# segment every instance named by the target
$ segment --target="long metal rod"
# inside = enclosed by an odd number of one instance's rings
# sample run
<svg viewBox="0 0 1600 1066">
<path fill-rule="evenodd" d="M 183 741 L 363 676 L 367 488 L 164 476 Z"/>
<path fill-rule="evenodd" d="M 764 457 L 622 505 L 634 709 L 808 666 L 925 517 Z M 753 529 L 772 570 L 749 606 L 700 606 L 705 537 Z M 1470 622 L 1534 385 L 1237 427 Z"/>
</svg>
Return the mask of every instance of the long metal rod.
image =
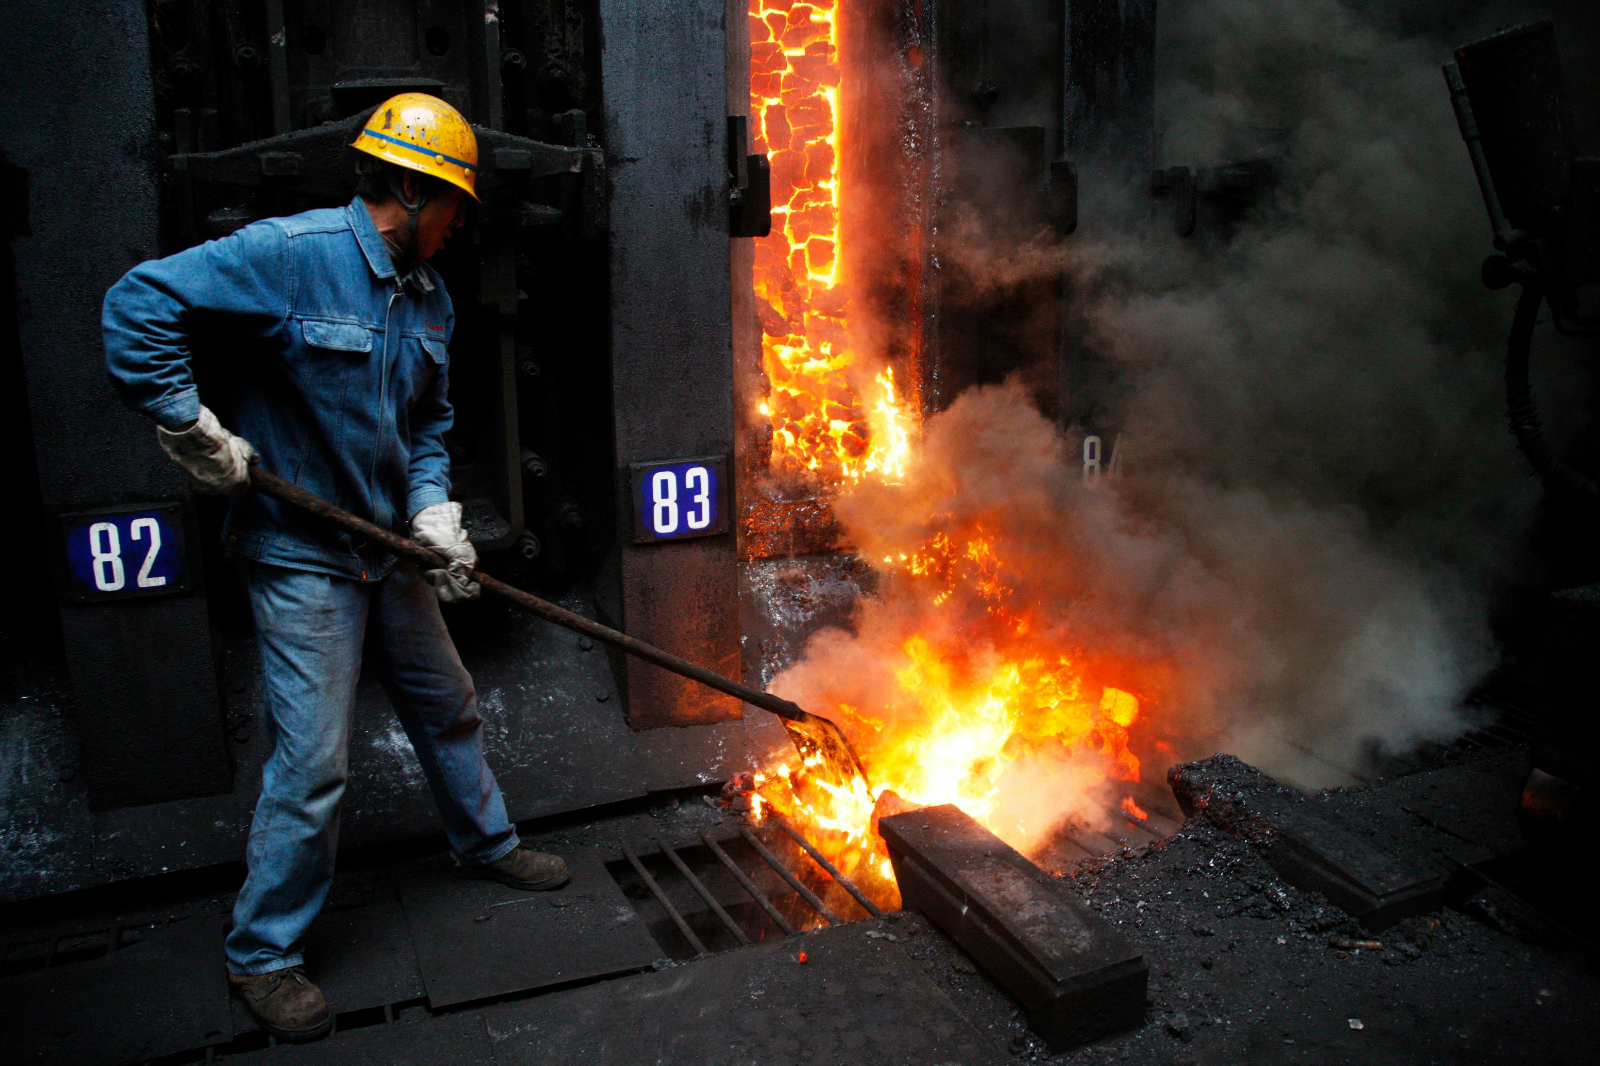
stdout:
<svg viewBox="0 0 1600 1066">
<path fill-rule="evenodd" d="M 687 940 L 697 955 L 705 955 L 709 954 L 704 944 L 688 925 L 682 916 L 666 896 L 654 878 L 645 868 L 630 846 L 625 843 L 620 846 L 624 856 L 657 900 L 667 912 L 679 931 Z"/>
<path fill-rule="evenodd" d="M 765 895 L 744 872 L 706 832 L 699 833 L 702 842 L 716 856 L 751 897 L 787 936 L 797 935 L 797 931 L 782 915 Z"/>
<path fill-rule="evenodd" d="M 287 64 L 287 46 L 283 0 L 266 0 L 266 21 L 267 25 L 269 82 L 273 116 L 273 133 L 279 135 L 290 132 L 290 109 Z"/>
<path fill-rule="evenodd" d="M 1457 63 L 1450 62 L 1443 65 L 1443 72 L 1457 119 L 1459 130 L 1468 149 L 1469 155 L 1491 223 L 1496 247 L 1505 250 L 1509 245 L 1513 235 L 1494 184 L 1465 83 Z"/>
<path fill-rule="evenodd" d="M 779 827 L 831 876 L 874 918 L 884 918 L 884 913 L 826 858 L 812 846 L 810 842 L 781 816 L 774 813 L 772 817 Z"/>
<path fill-rule="evenodd" d="M 745 933 L 717 901 L 712 894 L 675 851 L 661 838 L 657 836 L 656 841 L 661 851 L 673 864 L 694 890 L 724 925 L 735 937 L 741 945 L 748 946 L 752 943 Z"/>
<path fill-rule="evenodd" d="M 1059 855 L 1073 862 L 1079 863 L 1099 858 L 1100 854 L 1090 850 L 1063 832 L 1053 838 L 1051 845 Z"/>
<path fill-rule="evenodd" d="M 1174 796 L 1166 786 L 1153 786 L 1141 780 L 1122 783 L 1123 790 L 1134 798 L 1137 803 L 1148 811 L 1159 814 L 1180 827 L 1186 820 Z"/>
<path fill-rule="evenodd" d="M 1290 738 L 1281 730 L 1273 729 L 1272 734 L 1274 738 L 1299 752 L 1325 768 L 1330 769 L 1351 779 L 1354 784 L 1371 785 L 1373 781 L 1347 766 L 1334 762 L 1326 756 Z"/>
<path fill-rule="evenodd" d="M 511 601 L 546 620 L 611 645 L 664 668 L 784 718 L 797 722 L 823 721 L 789 701 L 725 678 L 706 668 L 509 585 L 479 570 L 472 575 L 483 588 Z M 251 465 L 251 483 L 258 491 L 292 504 L 377 543 L 398 556 L 429 569 L 445 567 L 448 562 L 438 553 L 349 513 L 257 465 Z"/>
<path fill-rule="evenodd" d="M 477 569 L 470 575 L 487 591 L 508 600 L 546 620 L 615 647 L 637 657 L 779 716 L 799 752 L 812 764 L 812 773 L 822 771 L 837 785 L 848 788 L 856 777 L 867 780 L 864 768 L 845 734 L 834 721 L 808 712 L 788 700 L 729 679 L 713 671 L 497 580 Z M 316 515 L 359 537 L 382 546 L 402 558 L 431 570 L 449 565 L 441 554 L 351 514 L 302 488 L 253 464 L 250 468 L 251 486 L 257 491 Z"/>
<path fill-rule="evenodd" d="M 1100 832 L 1121 848 L 1139 848 L 1150 842 L 1138 840 L 1120 827 L 1113 824 L 1108 826 Z"/>
<path fill-rule="evenodd" d="M 1083 827 L 1068 824 L 1062 827 L 1059 833 L 1096 858 L 1101 858 L 1115 853 L 1120 846 L 1105 835 Z"/>
<path fill-rule="evenodd" d="M 1124 818 L 1163 839 L 1169 838 L 1181 828 L 1182 823 L 1174 820 L 1156 808 L 1141 805 L 1148 817 L 1140 819 L 1123 808 L 1117 808 Z M 1137 803 L 1137 797 L 1130 797 Z"/>
<path fill-rule="evenodd" d="M 1152 842 L 1163 840 L 1164 836 L 1158 833 L 1146 823 L 1141 821 L 1131 814 L 1119 808 L 1116 813 L 1127 823 L 1128 827 L 1136 832 L 1149 836 Z"/>
<path fill-rule="evenodd" d="M 830 925 L 843 923 L 827 905 L 808 888 L 798 881 L 750 830 L 741 824 L 739 831 L 744 838 L 757 852 L 770 867 L 805 899 Z"/>
</svg>

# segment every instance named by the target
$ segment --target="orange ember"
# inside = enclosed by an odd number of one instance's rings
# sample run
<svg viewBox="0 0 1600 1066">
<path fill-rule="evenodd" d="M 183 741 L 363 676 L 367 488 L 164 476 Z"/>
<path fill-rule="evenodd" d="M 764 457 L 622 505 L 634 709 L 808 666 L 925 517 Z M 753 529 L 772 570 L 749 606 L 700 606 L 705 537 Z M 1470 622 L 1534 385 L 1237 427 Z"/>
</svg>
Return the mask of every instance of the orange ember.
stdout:
<svg viewBox="0 0 1600 1066">
<path fill-rule="evenodd" d="M 832 487 L 871 475 L 892 479 L 902 473 L 909 442 L 908 415 L 890 369 L 872 370 L 853 351 L 847 326 L 847 292 L 841 265 L 840 93 L 841 73 L 838 52 L 838 0 L 751 0 L 749 11 L 752 52 L 751 108 L 756 150 L 770 155 L 773 233 L 755 242 L 754 286 L 763 338 L 763 365 L 771 390 L 759 409 L 773 429 L 772 464 L 775 470 L 808 476 Z"/>
<path fill-rule="evenodd" d="M 904 640 L 891 666 L 892 684 L 881 707 L 859 707 L 844 703 L 812 708 L 837 720 L 857 749 L 870 780 L 841 789 L 811 775 L 804 765 L 785 764 L 757 773 L 756 817 L 774 809 L 795 824 L 846 873 L 863 879 L 865 888 L 893 904 L 893 874 L 876 829 L 876 818 L 924 806 L 953 803 L 1020 850 L 1031 851 L 1059 826 L 1060 805 L 1036 793 L 1042 788 L 1090 795 L 1110 780 L 1138 781 L 1141 763 L 1129 748 L 1129 731 L 1141 714 L 1139 697 L 1102 679 L 1118 672 L 1119 664 L 1087 662 L 1081 649 L 1058 646 L 1059 637 L 1046 638 L 1032 608 L 1016 606 L 996 541 L 978 523 L 959 537 L 943 531 L 929 536 L 919 550 L 881 559 L 884 581 L 909 584 L 918 598 L 949 617 Z"/>
<path fill-rule="evenodd" d="M 1017 848 L 1029 852 L 1057 828 L 1066 811 L 1104 818 L 1103 789 L 1109 779 L 1138 780 L 1140 763 L 1129 749 L 1129 730 L 1140 714 L 1139 684 L 1062 636 L 1013 579 L 1006 557 L 1003 515 L 983 521 L 940 515 L 914 547 L 871 559 L 885 586 L 914 601 L 918 624 L 885 641 L 865 672 L 874 675 L 870 699 L 826 694 L 812 710 L 837 720 L 856 747 L 869 778 L 840 786 L 815 777 L 805 765 L 779 764 L 757 774 L 752 817 L 785 816 L 839 867 L 888 906 L 899 905 L 893 873 L 875 826 L 879 817 L 923 806 L 954 803 Z M 751 104 L 755 151 L 767 151 L 771 167 L 773 233 L 755 242 L 754 285 L 769 392 L 758 408 L 772 426 L 772 471 L 845 492 L 906 485 L 916 467 L 912 431 L 923 446 L 911 404 L 882 360 L 865 358 L 852 342 L 841 208 L 841 90 L 839 0 L 750 0 Z"/>
</svg>

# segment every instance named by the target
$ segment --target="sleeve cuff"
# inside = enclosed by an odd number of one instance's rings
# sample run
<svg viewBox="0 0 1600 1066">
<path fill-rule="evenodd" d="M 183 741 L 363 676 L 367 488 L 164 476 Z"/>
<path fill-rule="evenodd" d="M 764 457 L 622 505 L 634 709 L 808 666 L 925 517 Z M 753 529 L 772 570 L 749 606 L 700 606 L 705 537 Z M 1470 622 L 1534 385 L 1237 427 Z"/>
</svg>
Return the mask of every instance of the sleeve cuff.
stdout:
<svg viewBox="0 0 1600 1066">
<path fill-rule="evenodd" d="M 191 388 L 163 398 L 148 406 L 144 412 L 167 430 L 176 431 L 198 419 L 201 407 L 197 389 Z"/>
<path fill-rule="evenodd" d="M 443 488 L 435 486 L 427 486 L 414 491 L 408 496 L 407 505 L 408 524 L 424 508 L 437 504 L 450 502 L 448 494 Z"/>
</svg>

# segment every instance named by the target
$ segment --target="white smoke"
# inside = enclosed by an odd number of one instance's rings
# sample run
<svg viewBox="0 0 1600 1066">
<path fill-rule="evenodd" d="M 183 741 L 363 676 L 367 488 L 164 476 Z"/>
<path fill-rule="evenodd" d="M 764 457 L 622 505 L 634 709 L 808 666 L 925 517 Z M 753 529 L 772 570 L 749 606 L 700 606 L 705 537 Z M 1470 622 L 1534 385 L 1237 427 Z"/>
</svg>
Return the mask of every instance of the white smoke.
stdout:
<svg viewBox="0 0 1600 1066">
<path fill-rule="evenodd" d="M 1066 274 L 1083 346 L 1117 369 L 1112 418 L 1125 440 L 1119 480 L 1091 493 L 1063 437 L 1034 410 L 1020 384 L 972 391 L 928 422 L 926 446 L 905 486 L 861 485 L 838 502 L 847 536 L 868 556 L 916 543 L 933 529 L 998 514 L 1002 557 L 1011 561 L 1014 595 L 1045 606 L 1057 640 L 1179 666 L 1151 713 L 1146 741 L 1174 760 L 1227 750 L 1308 785 L 1346 781 L 1336 770 L 1460 731 L 1462 698 L 1495 661 L 1488 609 L 1498 586 L 1517 564 L 1539 489 L 1505 434 L 1499 362 L 1508 305 L 1477 283 L 1487 226 L 1438 69 L 1449 48 L 1441 39 L 1401 36 L 1337 0 L 1187 0 L 1164 4 L 1158 108 L 1164 163 L 1207 166 L 1269 153 L 1278 156 L 1279 186 L 1234 228 L 1178 239 L 1164 213 L 1110 226 L 1117 198 L 1086 188 L 1085 231 L 1065 241 L 1000 244 L 969 223 L 951 248 L 962 275 L 999 287 Z M 907 634 L 938 623 L 927 607 L 891 576 L 861 610 L 854 634 L 827 632 L 775 686 L 825 709 L 829 699 L 882 700 L 886 660 Z"/>
</svg>

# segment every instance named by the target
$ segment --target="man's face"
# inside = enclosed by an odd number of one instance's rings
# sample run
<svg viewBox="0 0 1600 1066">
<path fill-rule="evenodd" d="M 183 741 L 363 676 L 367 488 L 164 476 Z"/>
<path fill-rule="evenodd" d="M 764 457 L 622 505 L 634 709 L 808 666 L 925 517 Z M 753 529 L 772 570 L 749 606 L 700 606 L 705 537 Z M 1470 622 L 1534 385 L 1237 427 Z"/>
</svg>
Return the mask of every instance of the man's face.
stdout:
<svg viewBox="0 0 1600 1066">
<path fill-rule="evenodd" d="M 458 188 L 450 187 L 429 200 L 418 214 L 417 242 L 415 252 L 420 259 L 427 260 L 440 251 L 449 237 L 464 221 L 463 202 L 466 194 Z"/>
</svg>

